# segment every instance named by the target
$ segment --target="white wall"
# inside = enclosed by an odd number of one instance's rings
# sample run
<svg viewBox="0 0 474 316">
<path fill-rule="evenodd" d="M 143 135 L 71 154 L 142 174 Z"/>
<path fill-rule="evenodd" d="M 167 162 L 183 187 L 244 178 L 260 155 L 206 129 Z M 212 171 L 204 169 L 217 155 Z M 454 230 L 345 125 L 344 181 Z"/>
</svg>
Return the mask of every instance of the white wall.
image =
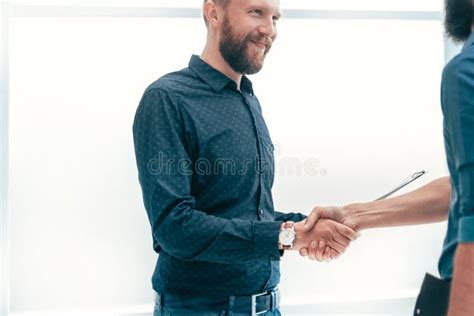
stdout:
<svg viewBox="0 0 474 316">
<path fill-rule="evenodd" d="M 255 80 L 273 138 L 282 153 L 276 158 L 279 171 L 274 190 L 276 206 L 280 209 L 309 211 L 314 205 L 326 205 L 374 199 L 396 185 L 412 172 L 423 169 L 431 171 L 424 182 L 445 174 L 445 168 L 438 91 L 443 60 L 443 47 L 440 22 L 378 21 L 292 21 L 282 22 L 280 44 L 268 59 L 265 71 Z M 301 293 L 307 293 L 308 300 L 322 300 L 335 294 L 343 296 L 353 293 L 362 296 L 418 287 L 425 270 L 436 272 L 436 262 L 440 252 L 445 224 L 407 228 L 368 231 L 339 261 L 329 265 L 298 260 L 297 254 L 283 261 L 283 283 L 287 286 L 288 294 L 301 297 Z M 315 157 L 319 162 L 319 175 L 291 175 L 280 168 L 288 157 L 296 157 L 302 161 Z M 302 277 L 310 283 L 301 282 Z"/>
<path fill-rule="evenodd" d="M 205 29 L 201 19 L 83 18 L 23 18 L 12 19 L 10 51 L 10 184 L 12 263 L 12 310 L 89 308 L 113 305 L 148 304 L 152 298 L 150 280 L 156 257 L 151 248 L 151 235 L 142 202 L 133 153 L 131 126 L 135 109 L 145 87 L 164 73 L 185 67 L 192 53 L 200 54 L 205 38 Z M 429 174 L 412 188 L 447 173 L 444 160 L 439 99 L 440 72 L 445 61 L 441 21 L 371 20 L 288 20 L 281 21 L 280 35 L 261 73 L 252 77 L 277 149 L 277 176 L 273 193 L 277 210 L 309 212 L 314 205 L 336 204 L 372 199 L 384 193 L 414 171 L 428 168 Z M 340 260 L 330 264 L 320 264 L 302 260 L 295 254 L 286 255 L 282 263 L 284 303 L 326 302 L 397 293 L 415 293 L 425 271 L 435 272 L 446 224 L 367 231 Z M 290 160 L 297 169 L 299 163 L 315 161 L 315 173 L 283 169 Z"/>
<path fill-rule="evenodd" d="M 9 14 L 8 6 L 2 2 L 0 5 L 0 316 L 5 316 L 9 308 L 9 253 L 9 228 L 8 196 L 8 50 L 7 46 L 8 38 L 8 18 Z"/>
</svg>

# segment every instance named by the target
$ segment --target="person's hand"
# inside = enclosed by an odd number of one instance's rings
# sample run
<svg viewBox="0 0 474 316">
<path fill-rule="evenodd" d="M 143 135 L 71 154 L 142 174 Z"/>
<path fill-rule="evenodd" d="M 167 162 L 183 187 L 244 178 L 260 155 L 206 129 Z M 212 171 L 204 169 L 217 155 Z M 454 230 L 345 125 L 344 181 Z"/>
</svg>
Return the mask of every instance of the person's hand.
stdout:
<svg viewBox="0 0 474 316">
<path fill-rule="evenodd" d="M 344 207 L 315 207 L 311 213 L 305 221 L 304 230 L 307 231 L 311 231 L 315 225 L 317 225 L 318 221 L 322 219 L 330 219 L 339 222 L 339 223 L 351 228 L 357 234 L 356 239 L 359 235 L 358 231 L 359 229 L 359 224 L 351 212 L 349 206 Z M 318 247 L 302 247 L 299 251 L 302 256 L 308 256 L 311 258 L 315 258 L 319 261 L 323 260 L 328 261 L 337 258 L 334 253 L 334 250 L 327 246 L 322 246 Z"/>
<path fill-rule="evenodd" d="M 300 251 L 300 255 L 302 249 L 308 249 L 308 255 L 311 260 L 323 261 L 323 253 L 327 251 L 328 258 L 334 259 L 340 256 L 345 250 L 349 246 L 350 242 L 356 238 L 356 232 L 349 227 L 332 220 L 323 219 L 316 221 L 310 230 L 304 228 L 306 221 L 302 221 L 294 224 L 294 226 L 297 237 L 293 249 Z"/>
<path fill-rule="evenodd" d="M 359 229 L 359 224 L 353 213 L 350 210 L 350 206 L 338 207 L 332 206 L 328 207 L 315 207 L 312 211 L 310 215 L 306 218 L 304 227 L 306 231 L 310 231 L 319 219 L 330 219 L 336 221 L 349 227 L 356 231 L 360 230 Z"/>
</svg>

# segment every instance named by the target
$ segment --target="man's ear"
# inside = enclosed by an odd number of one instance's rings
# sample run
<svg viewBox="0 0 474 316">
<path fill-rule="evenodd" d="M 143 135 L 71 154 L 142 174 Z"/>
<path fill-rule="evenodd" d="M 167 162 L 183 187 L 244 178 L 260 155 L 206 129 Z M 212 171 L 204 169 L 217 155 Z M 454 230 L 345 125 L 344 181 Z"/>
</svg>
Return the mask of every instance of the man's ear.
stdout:
<svg viewBox="0 0 474 316">
<path fill-rule="evenodd" d="M 212 25 L 216 25 L 219 19 L 218 17 L 219 15 L 218 8 L 216 4 L 211 0 L 208 1 L 207 0 L 203 7 L 203 13 L 206 19 L 208 24 Z"/>
</svg>

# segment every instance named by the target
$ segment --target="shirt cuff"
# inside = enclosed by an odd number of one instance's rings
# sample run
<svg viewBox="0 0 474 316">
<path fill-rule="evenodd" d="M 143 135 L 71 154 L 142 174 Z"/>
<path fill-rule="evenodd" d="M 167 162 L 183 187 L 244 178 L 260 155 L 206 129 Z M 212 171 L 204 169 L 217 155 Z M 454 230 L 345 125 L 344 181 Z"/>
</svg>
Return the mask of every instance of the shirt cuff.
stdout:
<svg viewBox="0 0 474 316">
<path fill-rule="evenodd" d="M 458 235 L 460 244 L 461 243 L 469 243 L 474 242 L 474 216 L 468 216 L 460 219 L 459 224 L 459 235 Z"/>
<path fill-rule="evenodd" d="M 278 247 L 280 229 L 282 222 L 274 221 L 260 221 L 254 223 L 254 230 L 255 242 L 254 247 L 255 257 L 264 260 L 279 261 L 280 257 L 280 250 Z"/>
</svg>

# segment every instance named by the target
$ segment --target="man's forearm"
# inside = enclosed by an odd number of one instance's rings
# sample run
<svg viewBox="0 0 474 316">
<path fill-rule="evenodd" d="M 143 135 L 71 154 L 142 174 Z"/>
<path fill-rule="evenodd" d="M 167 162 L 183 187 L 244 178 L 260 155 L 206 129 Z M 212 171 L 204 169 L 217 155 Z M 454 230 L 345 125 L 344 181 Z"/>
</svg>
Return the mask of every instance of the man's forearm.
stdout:
<svg viewBox="0 0 474 316">
<path fill-rule="evenodd" d="M 358 230 L 370 228 L 396 226 L 411 225 L 436 222 L 446 220 L 449 209 L 451 190 L 450 177 L 444 177 L 436 180 L 416 190 L 403 195 L 385 200 L 366 203 L 358 203 L 349 205 L 345 207 L 351 220 L 355 222 Z"/>
<path fill-rule="evenodd" d="M 448 316 L 468 316 L 473 315 L 474 307 L 474 264 L 473 266 L 474 258 L 474 243 L 467 243 L 458 245 L 454 267 L 454 274 L 453 278 L 449 311 Z"/>
<path fill-rule="evenodd" d="M 305 221 L 304 230 L 309 231 L 321 219 L 331 219 L 352 228 L 356 231 L 372 228 L 410 225 L 431 223 L 446 220 L 448 214 L 451 195 L 451 183 L 449 177 L 444 177 L 436 180 L 416 190 L 397 197 L 384 200 L 365 203 L 358 203 L 352 204 L 342 207 L 315 207 L 311 213 Z M 324 249 L 314 250 L 302 248 L 300 254 L 304 256 L 307 255 L 315 257 L 319 260 L 322 258 L 327 258 L 327 251 L 323 253 Z"/>
</svg>

